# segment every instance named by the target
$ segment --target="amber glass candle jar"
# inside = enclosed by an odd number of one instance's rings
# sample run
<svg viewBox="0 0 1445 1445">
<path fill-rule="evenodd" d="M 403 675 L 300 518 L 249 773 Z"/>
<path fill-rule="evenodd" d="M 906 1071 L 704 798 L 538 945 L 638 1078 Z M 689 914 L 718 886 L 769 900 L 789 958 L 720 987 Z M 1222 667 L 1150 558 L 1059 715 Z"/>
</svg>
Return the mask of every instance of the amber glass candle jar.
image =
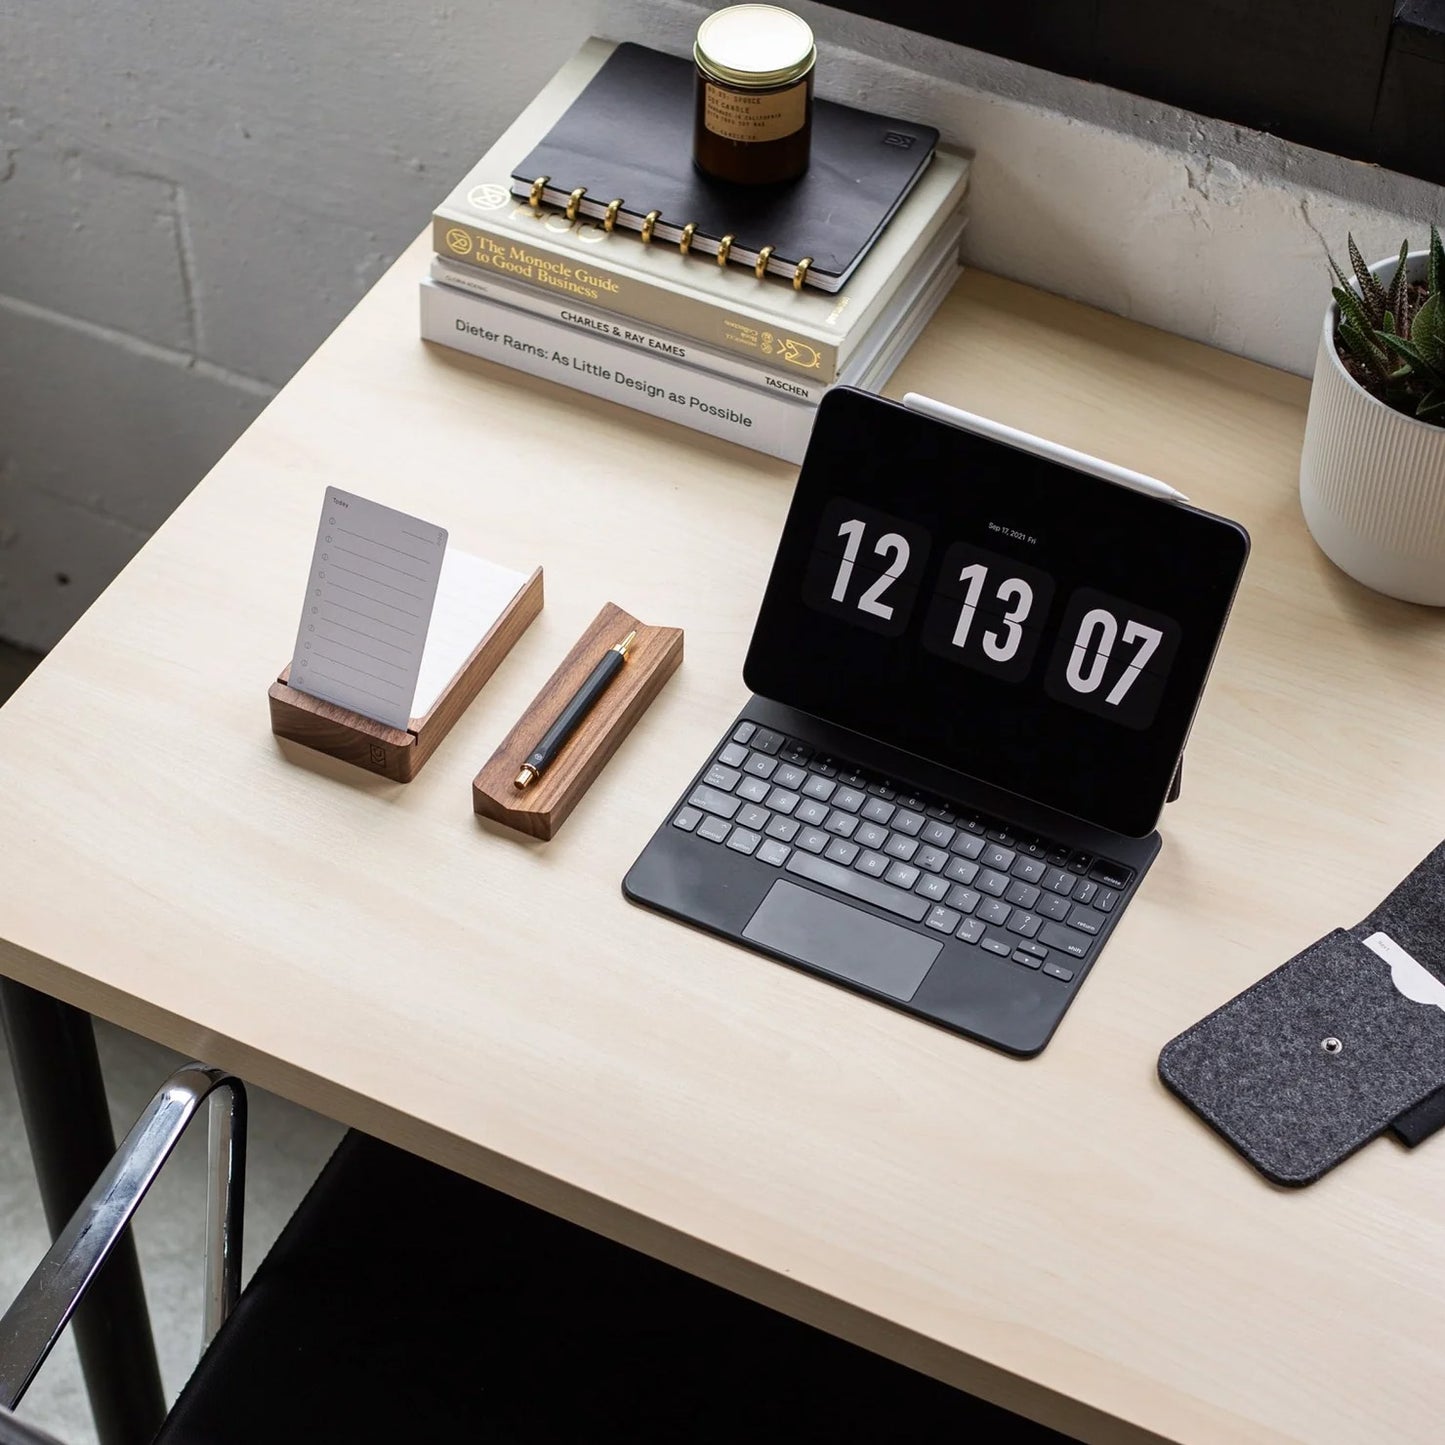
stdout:
<svg viewBox="0 0 1445 1445">
<path fill-rule="evenodd" d="M 797 179 L 807 168 L 810 152 L 815 46 L 811 28 L 800 18 L 774 5 L 744 4 L 717 11 L 702 21 L 695 44 L 696 88 L 694 159 L 700 171 L 717 179 L 740 184 L 765 185 Z"/>
</svg>

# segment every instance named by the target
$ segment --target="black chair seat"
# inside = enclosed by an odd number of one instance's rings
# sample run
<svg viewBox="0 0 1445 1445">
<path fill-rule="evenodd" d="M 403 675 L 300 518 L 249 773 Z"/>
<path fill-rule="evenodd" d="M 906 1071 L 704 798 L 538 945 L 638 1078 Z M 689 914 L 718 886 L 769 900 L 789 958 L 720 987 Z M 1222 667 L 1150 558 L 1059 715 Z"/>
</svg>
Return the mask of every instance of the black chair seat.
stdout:
<svg viewBox="0 0 1445 1445">
<path fill-rule="evenodd" d="M 744 1442 L 866 1442 L 987 1438 L 1038 1445 L 1065 1439 L 925 1377 L 370 1138 L 353 1132 L 344 1139 L 205 1354 L 157 1438 L 158 1445 L 283 1445 L 289 1442 L 406 1445 L 476 1441 L 527 1445 L 707 1445 Z"/>
</svg>

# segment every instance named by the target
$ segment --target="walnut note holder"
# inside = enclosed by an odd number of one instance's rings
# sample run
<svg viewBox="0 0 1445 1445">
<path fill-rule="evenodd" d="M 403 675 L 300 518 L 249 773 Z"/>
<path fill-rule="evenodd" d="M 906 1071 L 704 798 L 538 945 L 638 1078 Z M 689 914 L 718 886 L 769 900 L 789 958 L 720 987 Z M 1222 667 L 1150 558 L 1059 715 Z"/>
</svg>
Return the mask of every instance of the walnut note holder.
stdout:
<svg viewBox="0 0 1445 1445">
<path fill-rule="evenodd" d="M 473 781 L 474 812 L 533 837 L 551 839 L 683 658 L 683 634 L 680 629 L 645 625 L 610 602 L 602 609 Z M 603 655 L 635 628 L 637 635 L 626 662 L 551 765 L 528 789 L 520 790 L 513 785 L 524 761 Z"/>
<path fill-rule="evenodd" d="M 426 714 L 411 719 L 407 730 L 397 729 L 289 687 L 289 664 L 268 692 L 272 733 L 402 783 L 412 780 L 543 606 L 543 572 L 538 567 L 499 615 Z"/>
</svg>

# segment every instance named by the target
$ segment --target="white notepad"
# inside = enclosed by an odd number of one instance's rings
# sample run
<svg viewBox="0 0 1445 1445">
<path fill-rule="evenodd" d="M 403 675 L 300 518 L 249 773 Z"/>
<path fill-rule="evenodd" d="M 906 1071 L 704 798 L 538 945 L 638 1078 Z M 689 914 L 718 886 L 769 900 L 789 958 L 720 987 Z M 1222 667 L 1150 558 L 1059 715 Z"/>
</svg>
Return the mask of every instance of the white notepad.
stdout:
<svg viewBox="0 0 1445 1445">
<path fill-rule="evenodd" d="M 448 547 L 447 529 L 335 488 L 326 489 L 289 678 L 296 689 L 401 730 L 430 711 L 470 655 L 528 579 L 525 575 Z"/>
</svg>

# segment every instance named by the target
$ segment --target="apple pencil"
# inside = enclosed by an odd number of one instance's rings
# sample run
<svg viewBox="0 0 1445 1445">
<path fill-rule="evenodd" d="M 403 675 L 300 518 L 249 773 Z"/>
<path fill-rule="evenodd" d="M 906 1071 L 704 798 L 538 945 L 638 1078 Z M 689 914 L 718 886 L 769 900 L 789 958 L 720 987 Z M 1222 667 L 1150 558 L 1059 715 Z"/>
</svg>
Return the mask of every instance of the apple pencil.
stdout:
<svg viewBox="0 0 1445 1445">
<path fill-rule="evenodd" d="M 1072 467 L 1140 492 L 1166 500 L 1188 502 L 1184 494 L 1155 478 L 1117 465 L 916 393 L 907 393 L 902 402 L 909 410 L 1003 443 L 1036 456 Z"/>
</svg>

